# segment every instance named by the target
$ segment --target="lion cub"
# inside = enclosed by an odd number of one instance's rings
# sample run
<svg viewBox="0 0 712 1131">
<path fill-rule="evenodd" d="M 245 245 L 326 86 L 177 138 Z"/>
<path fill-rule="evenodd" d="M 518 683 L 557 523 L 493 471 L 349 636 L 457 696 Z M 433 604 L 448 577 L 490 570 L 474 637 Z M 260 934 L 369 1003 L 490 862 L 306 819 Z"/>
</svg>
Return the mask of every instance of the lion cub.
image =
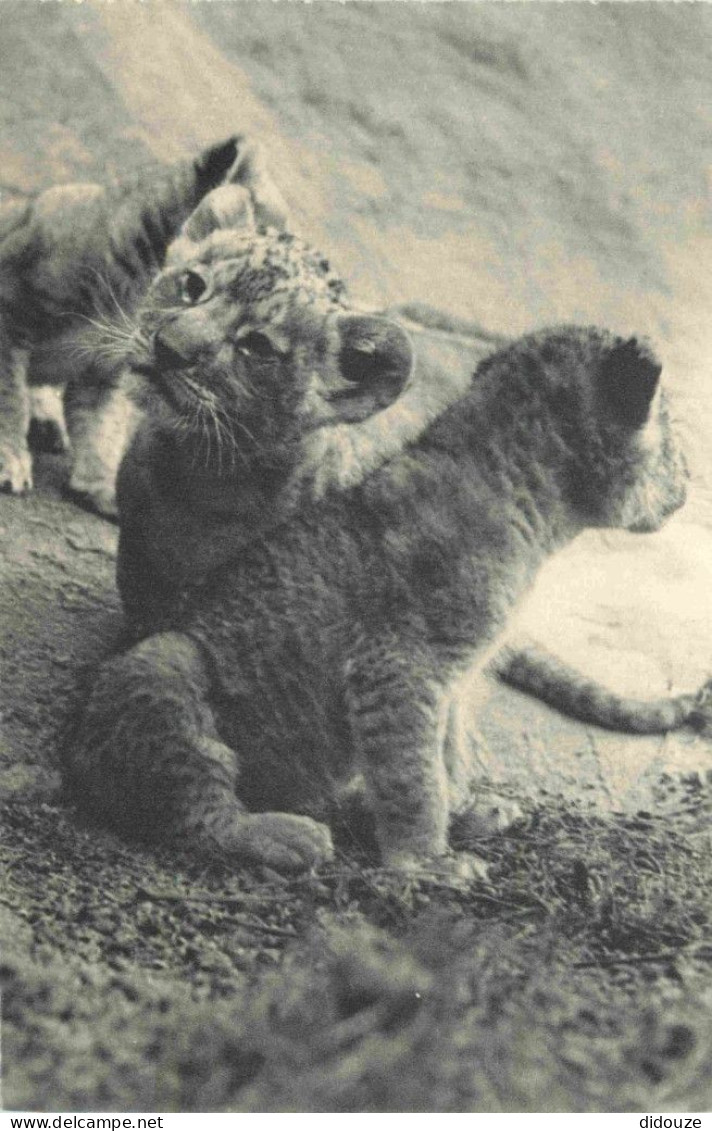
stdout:
<svg viewBox="0 0 712 1131">
<path fill-rule="evenodd" d="M 250 194 L 238 186 L 224 186 L 207 195 L 167 254 L 168 265 L 152 284 L 135 319 L 124 382 L 145 413 L 121 465 L 117 482 L 120 529 L 117 579 L 128 623 L 134 636 L 154 631 L 172 619 L 185 591 L 236 554 L 266 528 L 296 510 L 305 494 L 302 470 L 314 439 L 345 428 L 347 434 L 397 400 L 411 377 L 413 354 L 408 336 L 389 318 L 353 312 L 346 304 L 344 283 L 330 270 L 327 259 L 287 231 L 257 225 Z"/>
<path fill-rule="evenodd" d="M 436 309 L 414 304 L 391 308 L 386 314 L 407 333 L 413 347 L 412 370 L 402 393 L 384 408 L 357 421 L 335 417 L 317 427 L 302 413 L 301 457 L 289 460 L 294 476 L 260 478 L 258 467 L 246 474 L 250 448 L 243 447 L 238 461 L 232 448 L 228 459 L 215 441 L 210 448 L 200 428 L 177 444 L 175 422 L 155 401 L 143 419 L 120 468 L 117 487 L 120 522 L 118 582 L 130 635 L 136 639 L 171 626 L 181 606 L 212 571 L 235 559 L 270 524 L 287 517 L 296 507 L 333 491 L 347 492 L 404 449 L 443 411 L 466 391 L 478 363 L 507 342 L 474 323 L 457 320 Z M 694 692 L 645 700 L 626 698 L 594 682 L 537 644 L 518 639 L 493 655 L 487 670 L 504 682 L 545 701 L 561 712 L 588 723 L 631 733 L 664 733 L 685 726 L 708 727 L 709 684 Z M 167 257 L 187 270 L 211 271 L 222 246 L 229 259 L 233 236 L 222 229 L 258 234 L 249 204 L 237 189 L 219 189 L 208 195 L 194 214 L 181 241 L 170 248 Z M 159 280 L 150 292 L 147 306 L 159 305 L 167 293 Z M 270 432 L 277 452 L 282 443 L 278 430 Z M 191 316 L 188 308 L 173 315 L 178 319 Z M 300 283 L 297 275 L 292 289 L 298 295 Z M 246 437 L 236 436 L 236 448 Z"/>
<path fill-rule="evenodd" d="M 207 149 L 194 158 L 109 188 L 94 183 L 53 186 L 29 202 L 7 204 L 0 212 L 0 490 L 20 493 L 32 488 L 32 461 L 27 439 L 31 418 L 58 450 L 73 446 L 70 488 L 104 514 L 115 514 L 114 481 L 119 461 L 136 420 L 129 401 L 115 388 L 129 315 L 164 261 L 166 250 L 204 197 L 218 185 L 236 183 L 248 189 L 263 222 L 280 224 L 285 206 L 262 166 L 258 149 L 238 134 Z M 113 340 L 100 347 L 86 335 L 87 326 L 108 316 L 117 321 Z M 63 394 L 67 387 L 69 413 L 65 426 Z"/>
<path fill-rule="evenodd" d="M 276 525 L 209 580 L 176 615 L 172 631 L 153 635 L 100 668 L 67 752 L 68 771 L 78 796 L 117 828 L 160 838 L 175 837 L 199 850 L 290 872 L 327 860 L 332 851 L 328 820 L 354 775 L 363 775 L 383 862 L 401 872 L 445 865 L 450 817 L 469 806 L 471 770 L 463 751 L 443 743 L 448 703 L 463 672 L 486 663 L 543 561 L 587 526 L 617 526 L 635 530 L 655 530 L 685 499 L 685 471 L 671 432 L 659 380 L 661 367 L 645 345 L 594 329 L 563 328 L 522 338 L 481 363 L 466 394 L 408 447 L 347 493 L 331 492 Z M 230 426 L 261 427 L 253 443 L 265 435 L 267 394 L 280 412 L 285 398 L 294 402 L 295 376 L 284 384 L 285 356 L 299 371 L 300 396 L 324 411 L 359 400 L 366 366 L 357 363 L 353 348 L 361 343 L 358 320 L 335 338 L 322 310 L 307 307 L 284 320 L 299 348 L 272 332 L 269 344 L 253 340 L 256 307 L 245 297 L 243 334 L 259 363 L 238 365 L 238 387 L 227 379 L 230 364 L 216 341 L 214 393 Z M 190 341 L 159 331 L 165 366 L 158 376 L 178 407 L 206 394 L 191 386 Z M 373 348 L 392 358 L 394 375 L 407 367 L 404 335 L 388 330 Z M 210 290 L 210 279 L 202 276 L 175 280 L 193 302 Z M 352 392 L 334 358 L 347 360 L 358 387 Z"/>
<path fill-rule="evenodd" d="M 205 415 L 188 433 L 154 396 L 118 471 L 117 492 L 120 526 L 117 578 L 127 623 L 136 638 L 170 625 L 182 600 L 213 571 L 236 557 L 268 525 L 330 490 L 345 491 L 363 480 L 424 430 L 428 423 L 466 390 L 477 364 L 493 348 L 491 336 L 483 334 L 454 342 L 453 336 L 434 333 L 396 311 L 363 319 L 362 326 L 390 326 L 389 335 L 397 341 L 393 322 L 406 332 L 413 349 L 407 351 L 411 369 L 401 394 L 396 398 L 387 354 L 364 336 L 359 364 L 378 396 L 359 407 L 353 397 L 331 400 L 328 414 L 313 396 L 282 433 L 268 401 L 253 406 L 271 416 L 265 449 L 258 459 L 244 426 L 229 440 Z M 238 294 L 240 283 L 219 297 L 220 282 L 215 269 L 219 254 L 232 258 L 236 232 L 258 238 L 251 216 L 233 191 L 217 190 L 202 203 L 203 231 L 213 228 L 211 236 L 181 250 L 181 269 L 212 276 L 214 306 L 204 305 L 202 333 L 209 337 L 214 308 L 221 300 L 226 313 Z M 137 321 L 137 334 L 147 333 L 141 326 L 162 310 L 174 320 L 174 334 L 193 314 L 189 307 L 170 313 L 174 274 L 157 280 Z M 296 271 L 277 306 L 279 320 L 285 306 L 302 302 L 304 283 Z M 346 290 L 320 258 L 321 269 L 345 304 Z M 261 311 L 262 331 L 269 332 L 270 312 Z M 146 391 L 134 386 L 137 397 L 146 403 Z M 242 318 L 239 300 L 234 313 Z M 247 426 L 260 430 L 259 420 Z M 230 332 L 229 314 L 223 330 Z"/>
</svg>

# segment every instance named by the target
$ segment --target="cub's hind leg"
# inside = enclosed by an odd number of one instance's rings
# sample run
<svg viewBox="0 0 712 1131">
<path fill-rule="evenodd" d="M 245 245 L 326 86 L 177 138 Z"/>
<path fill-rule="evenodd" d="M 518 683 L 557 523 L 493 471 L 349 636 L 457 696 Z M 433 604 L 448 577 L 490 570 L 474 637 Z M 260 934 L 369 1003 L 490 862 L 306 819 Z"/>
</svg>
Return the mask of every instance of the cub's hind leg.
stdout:
<svg viewBox="0 0 712 1131">
<path fill-rule="evenodd" d="M 87 702 L 64 752 L 68 783 L 80 802 L 122 832 L 182 844 L 202 854 L 264 865 L 283 872 L 306 870 L 332 855 L 329 830 L 308 818 L 282 813 L 246 813 L 235 794 L 239 768 L 237 754 L 220 740 L 209 700 L 210 680 L 201 651 L 188 637 L 177 633 L 154 635 L 100 668 Z"/>
</svg>

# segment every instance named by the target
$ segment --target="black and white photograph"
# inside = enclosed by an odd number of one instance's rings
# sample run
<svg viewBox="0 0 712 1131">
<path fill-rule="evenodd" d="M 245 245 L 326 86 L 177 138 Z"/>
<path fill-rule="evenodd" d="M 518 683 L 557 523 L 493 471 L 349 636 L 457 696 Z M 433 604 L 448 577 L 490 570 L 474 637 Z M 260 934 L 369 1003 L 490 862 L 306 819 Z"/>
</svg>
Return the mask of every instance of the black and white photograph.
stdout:
<svg viewBox="0 0 712 1131">
<path fill-rule="evenodd" d="M 712 12 L 708 2 L 479 0 L 0 0 L 0 965 L 2 1112 L 134 1115 L 122 1126 L 165 1128 L 178 1113 L 338 1113 L 623 1114 L 634 1128 L 703 1127 L 712 1098 Z"/>
</svg>

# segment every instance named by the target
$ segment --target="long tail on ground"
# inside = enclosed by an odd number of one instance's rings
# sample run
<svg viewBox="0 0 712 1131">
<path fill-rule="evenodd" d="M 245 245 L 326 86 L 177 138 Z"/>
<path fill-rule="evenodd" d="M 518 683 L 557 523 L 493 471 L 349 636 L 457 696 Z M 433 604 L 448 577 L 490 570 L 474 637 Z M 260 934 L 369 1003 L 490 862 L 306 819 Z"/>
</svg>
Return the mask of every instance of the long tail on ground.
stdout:
<svg viewBox="0 0 712 1131">
<path fill-rule="evenodd" d="M 490 671 L 506 684 L 537 698 L 565 714 L 580 721 L 612 730 L 636 734 L 663 734 L 688 726 L 700 731 L 706 724 L 704 714 L 706 687 L 699 692 L 645 700 L 618 695 L 587 677 L 574 667 L 566 664 L 539 645 L 528 645 L 523 647 L 509 646 L 498 653 L 490 665 Z"/>
</svg>

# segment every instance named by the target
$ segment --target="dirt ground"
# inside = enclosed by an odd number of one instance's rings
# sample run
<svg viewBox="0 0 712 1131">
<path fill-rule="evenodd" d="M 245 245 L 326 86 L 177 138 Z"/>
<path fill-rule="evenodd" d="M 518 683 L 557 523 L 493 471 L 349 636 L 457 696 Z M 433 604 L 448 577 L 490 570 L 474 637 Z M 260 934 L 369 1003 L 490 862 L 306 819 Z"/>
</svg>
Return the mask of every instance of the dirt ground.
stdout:
<svg viewBox="0 0 712 1131">
<path fill-rule="evenodd" d="M 337 873 L 297 886 L 197 869 L 189 862 L 141 852 L 81 826 L 59 798 L 52 758 L 55 731 L 79 669 L 107 652 L 122 625 L 113 579 L 116 530 L 65 498 L 66 469 L 59 457 L 38 456 L 36 493 L 24 499 L 0 497 L 2 657 L 0 791 L 5 807 L 3 847 L 4 1104 L 16 1109 L 331 1111 L 702 1110 L 711 1103 L 705 1068 L 710 1051 L 708 774 L 712 750 L 701 737 L 625 738 L 584 727 L 504 688 L 485 689 L 482 777 L 507 784 L 528 806 L 528 825 L 504 845 L 489 846 L 496 887 L 461 898 L 434 890 L 395 891 L 348 860 Z M 0 27 L 0 190 L 3 199 L 65 180 L 111 180 L 151 159 L 170 160 L 238 129 L 260 137 L 298 228 L 328 253 L 363 303 L 424 300 L 508 334 L 565 320 L 649 334 L 662 356 L 694 474 L 689 504 L 658 536 L 587 536 L 547 570 L 522 617 L 522 628 L 613 686 L 639 696 L 697 687 L 712 669 L 712 463 L 709 186 L 712 10 L 705 4 L 433 4 L 99 3 L 62 4 L 3 0 Z"/>
</svg>

